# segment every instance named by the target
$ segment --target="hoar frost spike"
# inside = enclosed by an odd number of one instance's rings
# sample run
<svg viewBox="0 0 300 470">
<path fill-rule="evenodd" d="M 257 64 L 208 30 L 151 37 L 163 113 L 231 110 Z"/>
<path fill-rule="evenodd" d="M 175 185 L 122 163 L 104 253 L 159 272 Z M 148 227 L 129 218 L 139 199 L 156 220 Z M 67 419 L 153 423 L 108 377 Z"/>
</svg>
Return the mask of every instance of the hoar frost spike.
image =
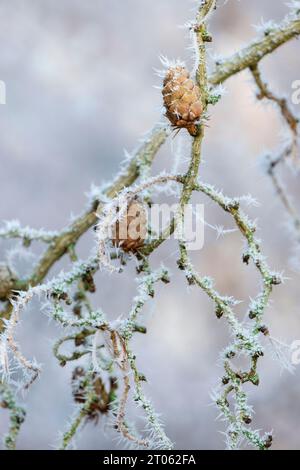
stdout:
<svg viewBox="0 0 300 470">
<path fill-rule="evenodd" d="M 186 128 L 192 137 L 197 134 L 197 124 L 203 112 L 203 106 L 201 100 L 201 94 L 200 89 L 196 83 L 191 79 L 188 71 L 184 66 L 177 65 L 168 69 L 164 79 L 162 92 L 166 111 L 166 116 L 175 128 Z"/>
</svg>

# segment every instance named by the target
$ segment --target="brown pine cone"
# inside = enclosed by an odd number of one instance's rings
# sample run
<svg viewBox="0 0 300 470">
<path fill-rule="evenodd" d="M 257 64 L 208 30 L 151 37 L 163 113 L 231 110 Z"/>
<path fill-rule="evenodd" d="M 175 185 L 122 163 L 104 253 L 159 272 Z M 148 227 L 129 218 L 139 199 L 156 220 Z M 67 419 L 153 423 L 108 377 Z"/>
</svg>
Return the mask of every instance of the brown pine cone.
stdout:
<svg viewBox="0 0 300 470">
<path fill-rule="evenodd" d="M 144 245 L 147 234 L 147 213 L 144 205 L 137 197 L 128 203 L 127 210 L 116 223 L 113 229 L 112 239 L 113 245 L 121 248 L 125 252 L 130 252 L 134 253 Z"/>
<path fill-rule="evenodd" d="M 197 130 L 196 121 L 198 121 L 203 112 L 200 89 L 190 77 L 190 75 L 187 69 L 178 65 L 173 67 L 169 68 L 164 79 L 162 92 L 166 111 L 166 116 L 175 128 L 186 128 L 190 134 L 193 136 L 197 135 Z"/>
<path fill-rule="evenodd" d="M 3 263 L 0 263 L 0 300 L 4 301 L 8 299 L 10 292 L 11 294 L 11 290 L 13 287 L 15 279 L 16 281 L 16 276 L 15 276 L 7 265 Z"/>
</svg>

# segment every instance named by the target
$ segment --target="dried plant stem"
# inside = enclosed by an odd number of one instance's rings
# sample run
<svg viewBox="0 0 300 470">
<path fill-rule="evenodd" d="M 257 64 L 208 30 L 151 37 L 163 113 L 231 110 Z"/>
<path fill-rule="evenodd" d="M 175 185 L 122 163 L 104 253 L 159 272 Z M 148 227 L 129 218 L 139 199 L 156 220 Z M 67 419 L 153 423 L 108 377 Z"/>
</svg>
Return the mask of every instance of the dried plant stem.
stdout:
<svg viewBox="0 0 300 470">
<path fill-rule="evenodd" d="M 117 418 L 116 419 L 116 425 L 117 429 L 123 436 L 127 440 L 133 443 L 139 447 L 149 447 L 149 442 L 144 439 L 139 439 L 130 433 L 125 421 L 126 410 L 126 406 L 128 399 L 130 388 L 130 380 L 128 374 L 125 373 L 123 376 L 124 389 L 120 400 Z"/>
</svg>

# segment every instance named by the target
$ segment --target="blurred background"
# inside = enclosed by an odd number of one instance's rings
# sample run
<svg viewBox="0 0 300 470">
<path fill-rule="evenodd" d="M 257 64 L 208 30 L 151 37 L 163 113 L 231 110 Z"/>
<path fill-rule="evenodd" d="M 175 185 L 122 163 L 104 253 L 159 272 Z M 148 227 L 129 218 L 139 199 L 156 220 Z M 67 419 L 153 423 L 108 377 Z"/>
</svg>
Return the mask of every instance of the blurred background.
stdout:
<svg viewBox="0 0 300 470">
<path fill-rule="evenodd" d="M 179 27 L 194 16 L 196 2 L 191 0 L 108 0 L 42 0 L 2 0 L 0 4 L 0 77 L 7 85 L 7 104 L 0 107 L 0 220 L 19 219 L 22 225 L 56 230 L 66 225 L 72 215 L 83 210 L 87 202 L 85 194 L 93 183 L 98 185 L 114 177 L 124 156 L 124 149 L 131 150 L 160 117 L 162 102 L 154 69 L 160 68 L 159 55 L 186 60 L 188 66 L 192 66 L 190 43 L 187 30 Z M 211 304 L 200 290 L 187 288 L 183 275 L 176 270 L 176 245 L 171 241 L 164 244 L 152 258 L 153 267 L 162 261 L 173 270 L 172 283 L 157 289 L 155 300 L 145 310 L 149 332 L 146 336 L 136 335 L 135 344 L 139 367 L 148 378 L 146 391 L 166 425 L 166 432 L 179 449 L 224 449 L 223 423 L 216 420 L 218 412 L 212 405 L 210 395 L 223 373 L 218 360 L 220 351 L 229 341 L 225 320 L 217 321 Z M 273 336 L 289 343 L 300 338 L 299 275 L 292 262 L 293 248 L 284 212 L 262 167 L 260 157 L 268 149 L 275 150 L 282 141 L 282 121 L 272 106 L 256 102 L 254 85 L 248 71 L 226 81 L 227 94 L 216 107 L 210 109 L 210 119 L 205 141 L 202 179 L 213 184 L 231 196 L 250 194 L 261 202 L 260 206 L 247 211 L 259 223 L 259 234 L 270 265 L 286 274 L 287 282 L 275 290 L 265 319 Z M 74 410 L 70 388 L 71 365 L 61 369 L 52 356 L 53 341 L 63 333 L 40 312 L 40 306 L 37 302 L 27 309 L 18 332 L 18 339 L 25 354 L 43 363 L 43 375 L 24 398 L 29 413 L 17 443 L 21 449 L 45 449 L 54 447 Z M 255 425 L 267 431 L 274 430 L 274 449 L 300 449 L 300 365 L 293 375 L 283 371 L 269 350 L 260 364 L 261 386 L 249 388 L 250 399 L 256 411 Z M 259 280 L 255 270 L 241 263 L 243 242 L 237 232 L 218 239 L 213 229 L 205 228 L 205 248 L 192 257 L 199 272 L 215 277 L 218 291 L 242 299 L 241 319 L 245 313 L 247 302 L 259 289 Z M 286 1 L 277 0 L 230 0 L 218 9 L 211 22 L 214 41 L 209 48 L 212 63 L 216 56 L 230 54 L 257 35 L 254 26 L 271 19 L 278 21 L 287 13 Z M 128 311 L 135 291 L 134 270 L 136 265 L 132 260 L 123 276 L 98 276 L 95 302 L 113 318 Z M 263 73 L 273 90 L 291 97 L 293 80 L 300 79 L 298 42 L 294 40 L 263 61 Z M 78 448 L 88 449 L 122 448 L 102 418 L 98 427 L 88 423 L 77 441 Z M 170 139 L 158 155 L 153 171 L 170 170 L 179 151 L 183 160 L 189 155 L 190 140 L 183 130 L 175 139 Z M 0 241 L 0 260 L 8 259 L 25 274 L 33 260 L 19 260 L 14 243 Z M 196 199 L 205 203 L 205 218 L 208 223 L 233 228 L 232 221 L 205 199 Z M 297 204 L 299 197 L 298 175 L 287 172 L 283 176 Z M 80 256 L 87 256 L 93 243 L 91 235 L 86 235 L 80 243 Z M 0 433 L 6 432 L 7 413 L 0 411 Z M 41 249 L 33 244 L 32 256 L 38 256 Z M 51 276 L 65 265 L 61 263 L 51 272 Z"/>
</svg>

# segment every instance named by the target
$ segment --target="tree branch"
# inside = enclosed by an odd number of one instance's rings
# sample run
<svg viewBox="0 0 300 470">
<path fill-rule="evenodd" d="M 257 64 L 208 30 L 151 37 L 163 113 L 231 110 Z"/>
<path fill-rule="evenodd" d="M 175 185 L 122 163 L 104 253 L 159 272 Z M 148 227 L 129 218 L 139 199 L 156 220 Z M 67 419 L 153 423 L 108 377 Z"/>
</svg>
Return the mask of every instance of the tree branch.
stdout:
<svg viewBox="0 0 300 470">
<path fill-rule="evenodd" d="M 300 34 L 300 18 L 287 16 L 279 26 L 265 33 L 265 37 L 262 39 L 258 39 L 248 46 L 219 63 L 216 68 L 210 76 L 209 81 L 212 85 L 216 85 L 222 83 L 232 76 L 248 68 L 257 64 L 267 55 L 275 51 L 276 49 L 290 40 L 299 36 Z"/>
</svg>

